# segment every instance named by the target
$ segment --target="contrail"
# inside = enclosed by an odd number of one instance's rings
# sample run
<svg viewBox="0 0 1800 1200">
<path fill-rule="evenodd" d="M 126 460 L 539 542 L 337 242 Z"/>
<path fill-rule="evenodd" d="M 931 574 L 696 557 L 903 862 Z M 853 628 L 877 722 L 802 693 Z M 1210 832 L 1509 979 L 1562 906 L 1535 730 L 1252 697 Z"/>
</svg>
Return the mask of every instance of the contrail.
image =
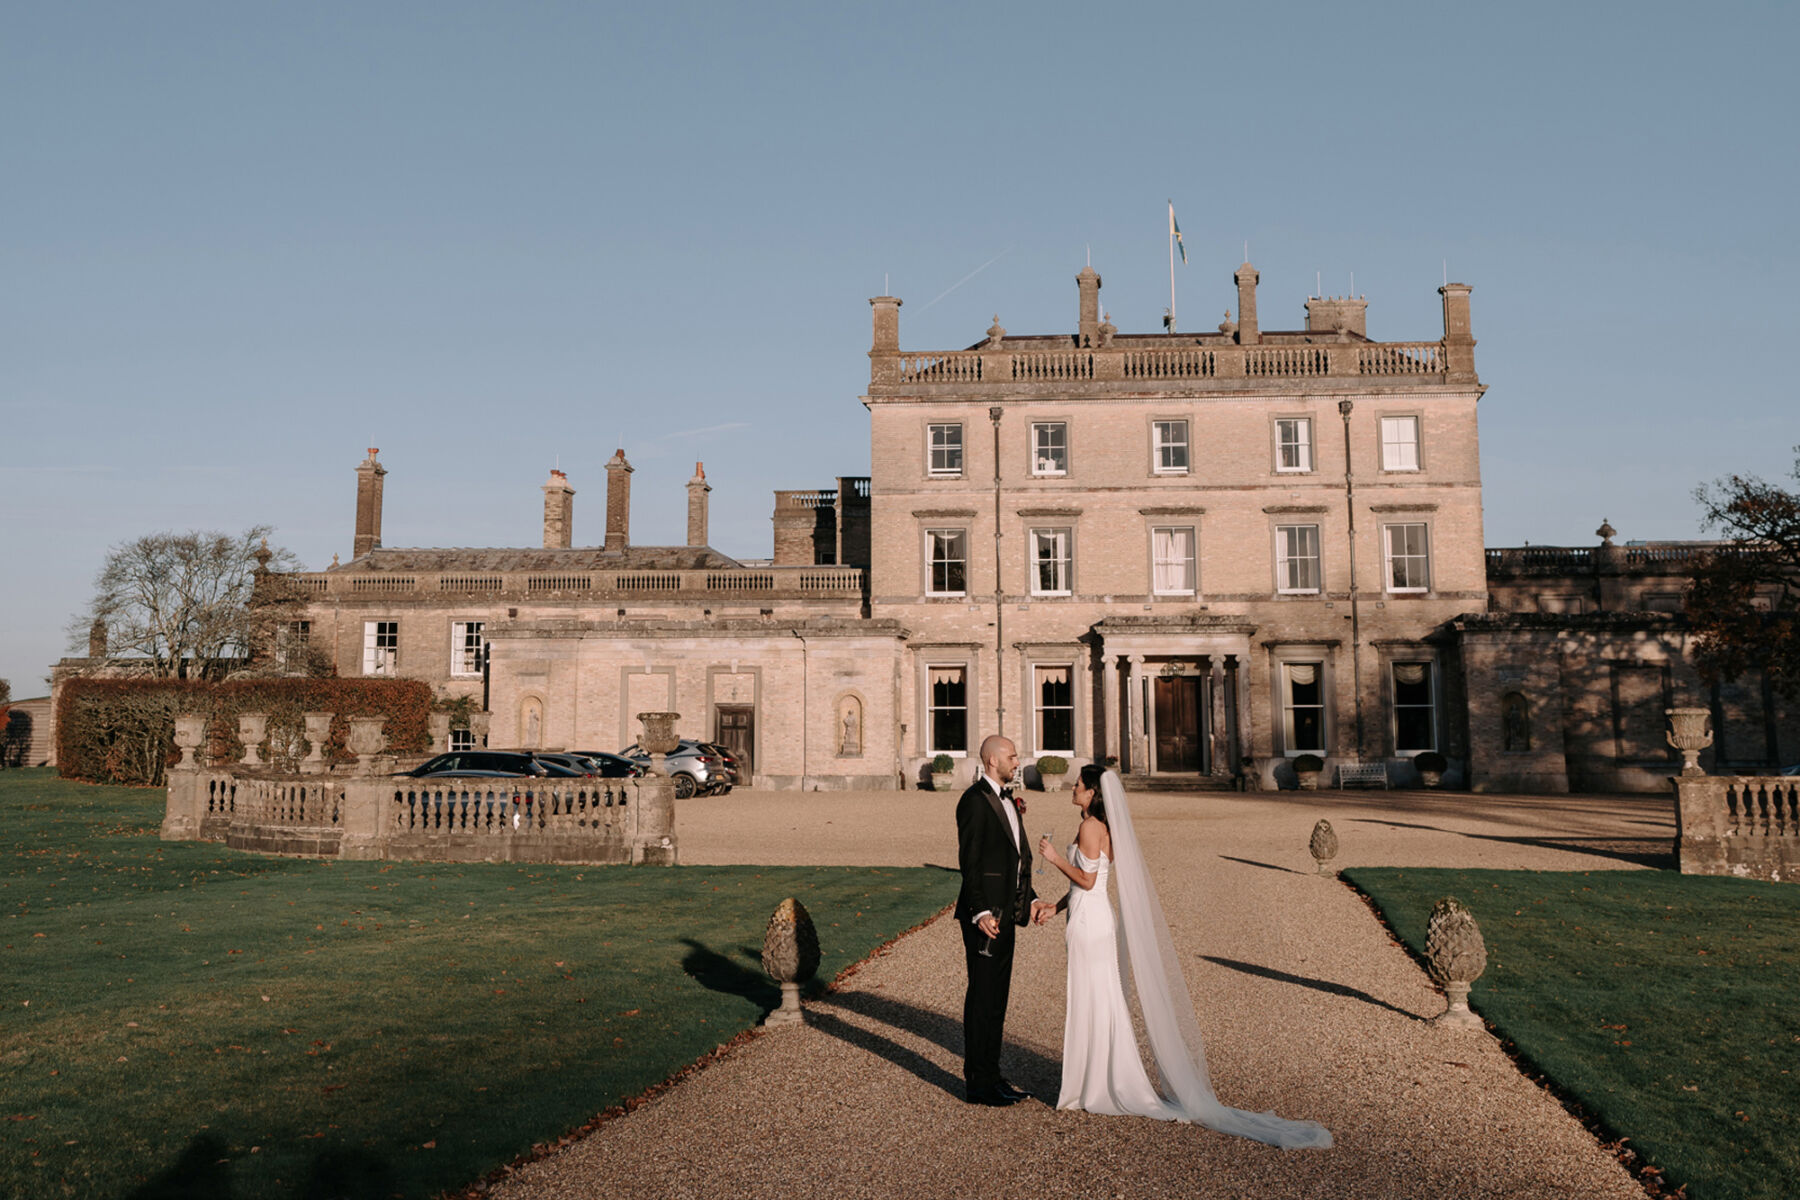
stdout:
<svg viewBox="0 0 1800 1200">
<path fill-rule="evenodd" d="M 922 313 L 1002 258 L 1009 250 L 1003 250 L 951 286 L 920 308 L 917 312 Z"/>
</svg>

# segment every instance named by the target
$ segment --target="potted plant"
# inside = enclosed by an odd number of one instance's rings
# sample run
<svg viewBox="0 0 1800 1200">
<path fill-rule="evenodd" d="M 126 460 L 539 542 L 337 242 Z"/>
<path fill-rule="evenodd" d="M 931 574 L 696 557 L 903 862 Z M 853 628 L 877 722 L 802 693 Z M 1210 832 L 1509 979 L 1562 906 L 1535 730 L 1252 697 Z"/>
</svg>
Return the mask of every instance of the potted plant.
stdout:
<svg viewBox="0 0 1800 1200">
<path fill-rule="evenodd" d="M 954 781 L 955 761 L 948 753 L 939 753 L 933 758 L 931 766 L 931 777 L 934 791 L 948 791 L 952 789 Z"/>
<path fill-rule="evenodd" d="M 1104 769 L 1109 770 L 1117 771 L 1119 764 L 1119 759 L 1117 755 L 1108 755 L 1103 758 L 1102 765 Z"/>
<path fill-rule="evenodd" d="M 1441 778 L 1448 764 L 1444 755 L 1435 751 L 1428 751 L 1417 754 L 1413 759 L 1413 764 L 1419 775 L 1423 787 L 1436 788 L 1441 785 Z"/>
<path fill-rule="evenodd" d="M 1068 762 L 1065 758 L 1055 755 L 1046 755 L 1037 758 L 1036 767 L 1045 791 L 1057 791 L 1062 788 L 1069 766 Z"/>
<path fill-rule="evenodd" d="M 1303 790 L 1317 790 L 1319 776 L 1324 767 L 1324 760 L 1316 754 L 1304 753 L 1294 758 L 1292 763 L 1298 782 L 1299 788 Z"/>
</svg>

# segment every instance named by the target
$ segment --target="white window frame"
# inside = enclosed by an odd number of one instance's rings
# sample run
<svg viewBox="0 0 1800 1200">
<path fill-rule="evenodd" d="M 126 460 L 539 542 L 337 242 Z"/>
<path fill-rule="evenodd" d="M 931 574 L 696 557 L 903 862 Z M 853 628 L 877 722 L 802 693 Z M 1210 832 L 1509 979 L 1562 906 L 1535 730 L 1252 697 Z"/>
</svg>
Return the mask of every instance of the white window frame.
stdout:
<svg viewBox="0 0 1800 1200">
<path fill-rule="evenodd" d="M 1417 415 L 1384 415 L 1379 419 L 1383 472 L 1415 473 L 1422 470 L 1421 421 Z M 1398 435 L 1404 431 L 1411 436 L 1391 436 L 1389 432 Z"/>
<path fill-rule="evenodd" d="M 1275 459 L 1275 469 L 1277 473 L 1294 474 L 1311 473 L 1314 469 L 1314 451 L 1312 433 L 1312 421 L 1310 417 L 1276 417 L 1274 421 Z M 1293 449 L 1294 464 L 1287 463 L 1287 450 Z M 1288 427 L 1292 427 L 1293 439 L 1288 437 Z"/>
<path fill-rule="evenodd" d="M 1158 525 L 1151 528 L 1152 594 L 1160 596 L 1194 596 L 1198 594 L 1197 559 L 1197 529 L 1193 526 Z M 1185 535 L 1186 552 L 1183 558 L 1164 553 L 1158 544 L 1159 535 Z M 1171 568 L 1179 572 L 1177 586 L 1167 586 L 1166 580 Z"/>
<path fill-rule="evenodd" d="M 480 749 L 476 744 L 474 735 L 472 730 L 466 728 L 458 729 L 453 728 L 449 734 L 449 751 L 454 753 L 471 752 Z"/>
<path fill-rule="evenodd" d="M 1309 753 L 1324 757 L 1328 754 L 1330 708 L 1325 665 L 1322 659 L 1315 660 L 1299 660 L 1283 661 L 1279 664 L 1278 685 L 1280 692 L 1278 698 L 1281 713 L 1284 757 L 1292 758 L 1304 753 Z M 1303 708 L 1318 711 L 1318 746 L 1297 746 L 1295 713 Z M 1297 705 L 1294 701 L 1294 676 L 1298 669 L 1310 668 L 1314 673 L 1314 680 L 1319 689 L 1319 702 L 1315 705 Z"/>
<path fill-rule="evenodd" d="M 967 663 L 938 663 L 926 665 L 925 693 L 926 724 L 925 737 L 927 754 L 945 753 L 957 757 L 968 756 L 969 730 L 969 698 L 971 670 Z M 960 675 L 963 691 L 961 706 L 946 705 L 941 707 L 936 703 L 934 672 L 953 671 Z M 943 749 L 937 742 L 938 715 L 939 713 L 961 712 L 963 748 Z"/>
<path fill-rule="evenodd" d="M 927 475 L 933 478 L 961 478 L 964 473 L 964 453 L 963 428 L 961 422 L 936 422 L 927 424 Z"/>
<path fill-rule="evenodd" d="M 289 670 L 304 668 L 310 644 L 311 619 L 285 621 L 276 627 L 275 646 L 275 661 L 278 669 Z"/>
<path fill-rule="evenodd" d="M 1072 663 L 1039 664 L 1032 664 L 1033 745 L 1037 754 L 1055 754 L 1073 756 L 1076 725 L 1075 702 L 1075 669 Z M 1043 717 L 1045 712 L 1067 712 L 1069 745 L 1050 744 L 1044 737 L 1045 726 Z M 1048 705 L 1044 704 L 1044 687 L 1055 681 L 1049 677 L 1054 672 L 1062 672 L 1064 684 L 1068 690 L 1068 704 Z"/>
<path fill-rule="evenodd" d="M 364 622 L 363 671 L 364 677 L 393 677 L 398 675 L 398 620 L 371 620 Z"/>
<path fill-rule="evenodd" d="M 1030 529 L 1028 538 L 1031 559 L 1028 565 L 1030 594 L 1034 596 L 1054 597 L 1072 595 L 1073 551 L 1073 530 L 1066 527 Z M 1048 565 L 1056 575 L 1050 587 L 1044 587 L 1043 571 Z M 1051 550 L 1050 556 L 1046 558 L 1045 549 Z"/>
<path fill-rule="evenodd" d="M 1191 455 L 1190 424 L 1186 418 L 1158 418 L 1151 421 L 1152 461 L 1152 473 L 1156 475 L 1185 475 L 1190 473 L 1192 460 Z M 1166 460 L 1172 457 L 1177 450 L 1181 461 L 1179 466 L 1167 465 Z"/>
<path fill-rule="evenodd" d="M 1275 552 L 1277 593 L 1285 595 L 1316 595 L 1322 593 L 1322 579 L 1321 527 L 1316 523 L 1295 523 L 1291 524 L 1278 524 L 1275 528 Z M 1291 553 L 1289 531 L 1311 531 L 1311 554 Z M 1313 586 L 1294 586 L 1292 566 L 1308 562 L 1312 564 Z"/>
<path fill-rule="evenodd" d="M 450 658 L 449 675 L 456 678 L 479 678 L 482 673 L 482 658 L 485 645 L 483 621 L 462 621 L 451 623 Z M 471 651 L 473 655 L 473 667 L 469 665 Z"/>
<path fill-rule="evenodd" d="M 925 594 L 929 596 L 952 596 L 959 597 L 968 595 L 968 531 L 966 527 L 937 527 L 924 530 L 925 584 Z M 963 587 L 955 590 L 939 590 L 936 586 L 940 562 L 944 565 L 947 583 L 950 563 L 960 563 Z M 939 537 L 956 539 L 960 542 L 961 558 L 937 557 Z"/>
<path fill-rule="evenodd" d="M 1389 676 L 1391 704 L 1391 733 L 1396 756 L 1407 757 L 1438 749 L 1439 734 L 1437 718 L 1437 665 L 1435 661 L 1424 659 L 1395 660 L 1389 664 Z M 1427 745 L 1404 748 L 1400 747 L 1400 718 L 1402 709 L 1412 710 L 1425 709 L 1429 733 Z M 1421 667 L 1425 670 L 1426 700 L 1423 704 L 1401 704 L 1399 700 L 1400 681 L 1398 677 L 1399 670 L 1404 667 Z"/>
<path fill-rule="evenodd" d="M 1069 450 L 1067 421 L 1035 422 L 1031 425 L 1032 434 L 1032 464 L 1031 474 L 1035 476 L 1064 476 L 1068 474 Z M 1060 456 L 1060 464 L 1056 460 L 1056 456 Z"/>
<path fill-rule="evenodd" d="M 1382 525 L 1385 590 L 1391 594 L 1422 594 L 1431 591 L 1430 527 L 1428 522 L 1393 522 Z M 1407 575 L 1409 582 L 1403 586 L 1396 582 L 1396 563 L 1419 564 L 1418 574 L 1422 575 L 1423 583 L 1410 583 L 1415 576 L 1409 568 Z M 1396 553 L 1394 538 L 1397 533 L 1408 539 L 1400 553 Z M 1415 549 L 1410 531 L 1416 531 L 1418 542 Z"/>
</svg>

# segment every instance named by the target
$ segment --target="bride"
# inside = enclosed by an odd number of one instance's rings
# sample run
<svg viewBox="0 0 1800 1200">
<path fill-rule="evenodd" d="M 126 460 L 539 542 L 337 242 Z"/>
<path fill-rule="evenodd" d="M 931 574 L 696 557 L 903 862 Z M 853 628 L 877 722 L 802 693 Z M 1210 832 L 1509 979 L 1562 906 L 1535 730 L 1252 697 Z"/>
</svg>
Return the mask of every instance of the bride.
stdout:
<svg viewBox="0 0 1800 1200">
<path fill-rule="evenodd" d="M 1037 920 L 1067 909 L 1067 1010 L 1059 1108 L 1191 1122 L 1286 1148 L 1331 1147 L 1332 1137 L 1320 1124 L 1224 1107 L 1211 1088 L 1193 1005 L 1132 825 L 1128 801 L 1117 775 L 1092 763 L 1081 770 L 1071 800 L 1083 815 L 1077 839 L 1064 858 L 1045 835 L 1037 845 L 1040 856 L 1072 881 L 1068 895 L 1054 906 L 1044 905 Z M 1153 1085 L 1141 1060 L 1121 981 L 1129 964 L 1161 1086 Z M 1120 917 L 1116 923 L 1106 887 L 1109 874 L 1116 874 Z"/>
</svg>

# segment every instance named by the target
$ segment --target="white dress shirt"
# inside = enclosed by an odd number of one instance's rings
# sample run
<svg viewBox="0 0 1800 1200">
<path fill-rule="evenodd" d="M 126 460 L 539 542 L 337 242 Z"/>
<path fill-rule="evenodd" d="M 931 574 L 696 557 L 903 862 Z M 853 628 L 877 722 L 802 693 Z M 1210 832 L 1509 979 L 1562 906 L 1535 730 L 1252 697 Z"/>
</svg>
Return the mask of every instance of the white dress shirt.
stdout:
<svg viewBox="0 0 1800 1200">
<path fill-rule="evenodd" d="M 981 778 L 1002 801 L 1000 806 L 1005 817 L 1016 850 L 1020 848 L 1023 835 L 1019 817 L 1013 804 L 1003 797 L 1003 786 L 984 771 Z M 971 923 L 978 925 L 983 918 L 993 915 L 991 910 L 984 910 L 971 918 Z"/>
</svg>

